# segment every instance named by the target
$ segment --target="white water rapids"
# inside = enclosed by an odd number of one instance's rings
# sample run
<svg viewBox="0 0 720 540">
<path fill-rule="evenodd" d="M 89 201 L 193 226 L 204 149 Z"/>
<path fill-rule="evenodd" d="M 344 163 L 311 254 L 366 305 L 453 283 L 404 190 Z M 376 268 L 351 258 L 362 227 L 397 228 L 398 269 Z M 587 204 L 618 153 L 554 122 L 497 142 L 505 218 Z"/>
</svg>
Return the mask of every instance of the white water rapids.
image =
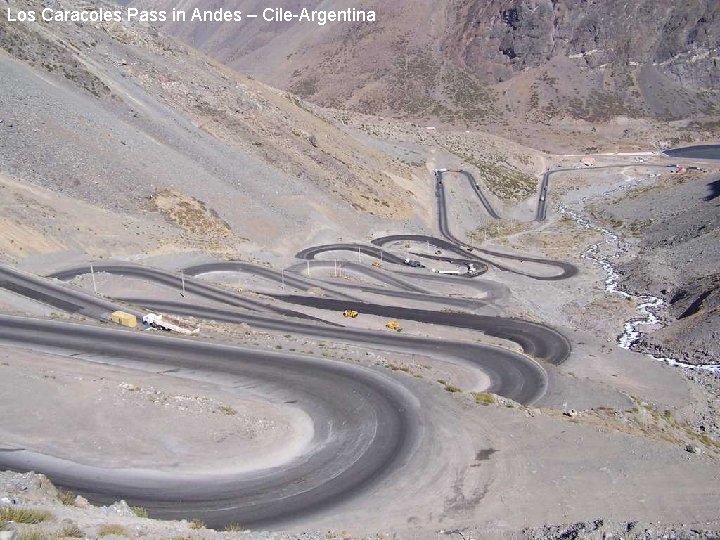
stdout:
<svg viewBox="0 0 720 540">
<path fill-rule="evenodd" d="M 603 242 L 613 247 L 617 250 L 615 257 L 619 256 L 625 244 L 619 236 L 606 228 L 596 225 L 569 209 L 561 206 L 559 210 L 562 214 L 572 218 L 578 226 L 599 232 L 604 235 L 604 240 L 592 245 L 583 253 L 582 257 L 602 267 L 606 271 L 605 289 L 608 293 L 616 294 L 628 299 L 636 298 L 640 302 L 636 308 L 640 316 L 629 320 L 624 323 L 624 330 L 617 340 L 618 345 L 624 349 L 631 350 L 641 337 L 640 326 L 654 326 L 660 323 L 656 313 L 665 303 L 662 299 L 651 295 L 639 296 L 635 297 L 619 289 L 619 275 L 609 258 L 603 258 L 600 254 L 600 247 Z M 650 357 L 656 360 L 664 362 L 672 366 L 696 370 L 702 370 L 720 374 L 720 365 L 714 364 L 697 365 L 685 363 L 672 358 L 664 357 L 659 357 L 646 353 Z"/>
</svg>

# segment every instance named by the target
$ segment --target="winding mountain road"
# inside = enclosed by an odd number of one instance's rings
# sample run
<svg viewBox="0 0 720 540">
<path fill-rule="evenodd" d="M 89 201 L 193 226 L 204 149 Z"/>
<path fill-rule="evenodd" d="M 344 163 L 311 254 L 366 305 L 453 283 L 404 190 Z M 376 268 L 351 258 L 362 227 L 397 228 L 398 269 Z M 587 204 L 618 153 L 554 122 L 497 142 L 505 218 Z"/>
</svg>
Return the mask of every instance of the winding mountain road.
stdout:
<svg viewBox="0 0 720 540">
<path fill-rule="evenodd" d="M 286 465 L 264 469 L 190 474 L 173 471 L 104 467 L 65 460 L 28 449 L 7 446 L 0 448 L 0 467 L 43 472 L 59 484 L 81 492 L 100 502 L 123 498 L 148 509 L 153 516 L 168 518 L 194 517 L 216 527 L 238 522 L 251 527 L 276 526 L 341 504 L 367 492 L 380 480 L 407 465 L 423 437 L 424 413 L 408 388 L 382 370 L 285 353 L 273 353 L 119 329 L 0 316 L 0 344 L 92 359 L 105 358 L 118 365 L 143 369 L 143 365 L 204 374 L 222 381 L 236 380 L 235 391 L 303 410 L 313 422 L 313 441 Z M 301 276 L 305 262 L 280 272 L 248 263 L 229 261 L 185 267 L 185 280 L 176 272 L 123 263 L 95 263 L 94 271 L 137 279 L 187 293 L 212 305 L 197 305 L 190 297 L 175 301 L 131 296 L 104 300 L 61 282 L 90 272 L 88 267 L 69 268 L 43 279 L 0 266 L 0 287 L 71 312 L 106 320 L 109 312 L 119 308 L 140 314 L 152 310 L 334 341 L 367 348 L 403 352 L 463 365 L 482 374 L 486 390 L 524 404 L 533 404 L 547 392 L 547 375 L 540 362 L 559 365 L 572 351 L 567 338 L 549 326 L 511 318 L 444 311 L 449 306 L 470 310 L 487 306 L 507 292 L 504 288 L 488 285 L 488 298 L 445 298 L 411 282 L 415 279 L 449 281 L 445 277 L 385 271 L 357 263 L 343 262 L 344 269 L 365 274 L 383 286 L 334 282 Z M 566 279 L 578 270 L 570 264 L 480 250 L 455 239 L 448 224 L 444 185 L 437 175 L 438 221 L 442 239 L 424 235 L 392 235 L 374 240 L 371 245 L 346 243 L 306 248 L 297 254 L 299 259 L 328 268 L 335 262 L 315 259 L 318 255 L 338 251 L 363 254 L 391 265 L 404 265 L 404 258 L 382 248 L 389 243 L 414 241 L 428 243 L 453 255 L 440 258 L 486 271 L 489 265 L 522 274 L 472 252 L 558 267 L 560 273 L 549 277 L 526 274 L 537 279 Z M 485 344 L 344 327 L 285 307 L 281 303 L 335 312 L 353 308 L 365 314 L 467 330 L 519 344 L 524 354 Z M 326 295 L 268 294 L 249 297 L 194 277 L 215 272 L 246 273 L 303 291 L 320 286 Z M 442 306 L 443 310 L 413 309 L 397 303 L 416 301 Z M 368 293 L 393 300 L 389 304 L 357 299 L 356 293 Z M 466 175 L 479 197 L 484 200 L 471 175 Z M 499 218 L 486 200 L 489 215 Z"/>
<path fill-rule="evenodd" d="M 221 527 L 231 522 L 256 527 L 280 523 L 337 504 L 357 495 L 409 458 L 421 432 L 418 405 L 407 390 L 387 377 L 366 368 L 330 361 L 158 336 L 145 333 L 100 328 L 83 325 L 0 316 L 0 343 L 77 355 L 98 355 L 119 359 L 121 366 L 147 362 L 173 369 L 200 371 L 226 379 L 235 378 L 263 399 L 280 403 L 289 402 L 305 411 L 313 420 L 314 433 L 312 442 L 305 452 L 283 467 L 234 474 L 225 472 L 192 474 L 140 469 L 91 466 L 40 454 L 27 449 L 4 446 L 0 450 L 0 468 L 43 472 L 60 485 L 77 490 L 99 501 L 113 501 L 121 497 L 148 509 L 153 516 L 166 518 L 197 517 L 210 526 Z"/>
<path fill-rule="evenodd" d="M 223 380 L 236 377 L 257 394 L 276 402 L 291 402 L 312 417 L 315 433 L 309 449 L 286 466 L 247 473 L 179 474 L 169 471 L 90 466 L 7 445 L 0 449 L 0 467 L 43 472 L 59 484 L 83 493 L 97 501 L 110 501 L 121 497 L 148 509 L 153 516 L 169 518 L 195 517 L 217 527 L 236 521 L 253 527 L 283 524 L 302 516 L 325 510 L 361 494 L 410 459 L 422 433 L 423 420 L 413 395 L 382 372 L 366 368 L 288 354 L 272 353 L 117 329 L 0 316 L 0 343 L 78 357 L 103 358 L 131 368 L 143 362 L 173 370 L 207 373 Z M 106 313 L 121 306 L 131 306 L 232 323 L 245 323 L 255 327 L 390 351 L 402 351 L 462 364 L 480 371 L 489 382 L 487 390 L 529 405 L 546 393 L 547 375 L 541 365 L 524 355 L 488 345 L 346 328 L 308 317 L 301 321 L 295 312 L 254 300 L 249 304 L 235 293 L 188 278 L 185 282 L 186 291 L 217 303 L 219 307 L 199 306 L 188 300 L 172 302 L 142 298 L 119 298 L 117 303 L 96 298 L 59 282 L 90 271 L 83 267 L 56 272 L 53 279 L 23 277 L 25 286 L 10 289 L 57 306 L 63 302 L 73 312 Z M 359 302 L 363 312 L 405 317 L 427 323 L 466 328 L 517 342 L 529 356 L 551 363 L 562 362 L 569 352 L 569 342 L 549 327 L 519 320 L 434 311 L 412 310 Z M 133 265 L 95 264 L 96 271 L 138 278 L 181 291 L 181 280 L 174 273 Z M 280 301 L 332 310 L 345 309 L 350 299 L 326 297 L 314 305 L 314 297 L 276 295 Z M 221 271 L 253 272 L 254 265 L 219 263 L 190 268 L 187 273 Z M 416 297 L 420 292 L 395 290 L 394 294 Z M 257 266 L 258 275 L 266 275 L 266 269 Z M 13 270 L 4 269 L 4 276 L 15 275 Z M 311 282 L 299 278 L 297 287 Z"/>
<path fill-rule="evenodd" d="M 576 172 L 579 170 L 586 172 L 590 172 L 602 170 L 633 167 L 654 168 L 667 169 L 667 165 L 657 165 L 642 163 L 633 163 L 629 164 L 619 164 L 585 168 L 581 169 L 573 168 L 560 168 L 546 171 L 543 175 L 538 197 L 538 202 L 535 221 L 545 221 L 547 216 L 547 211 L 548 193 L 550 177 L 555 174 L 567 172 Z"/>
<path fill-rule="evenodd" d="M 465 176 L 473 190 L 492 219 L 500 220 L 501 218 L 492 206 L 489 200 L 480 187 L 479 183 L 469 171 L 463 170 L 438 170 L 436 173 L 436 180 L 441 179 L 446 173 L 457 173 Z"/>
</svg>

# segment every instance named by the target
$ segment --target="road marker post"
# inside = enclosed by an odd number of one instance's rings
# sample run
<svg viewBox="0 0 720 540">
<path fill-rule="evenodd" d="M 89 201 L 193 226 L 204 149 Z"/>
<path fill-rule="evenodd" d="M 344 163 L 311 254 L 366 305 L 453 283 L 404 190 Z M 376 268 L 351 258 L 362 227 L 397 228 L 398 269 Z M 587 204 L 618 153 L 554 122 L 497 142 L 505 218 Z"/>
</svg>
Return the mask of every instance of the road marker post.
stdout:
<svg viewBox="0 0 720 540">
<path fill-rule="evenodd" d="M 94 268 L 92 264 L 91 263 L 90 267 L 92 279 L 93 284 L 94 292 L 96 295 L 98 294 L 95 276 L 94 272 Z"/>
<path fill-rule="evenodd" d="M 311 274 L 310 271 L 310 262 L 308 259 L 307 264 L 307 275 L 309 278 Z"/>
</svg>

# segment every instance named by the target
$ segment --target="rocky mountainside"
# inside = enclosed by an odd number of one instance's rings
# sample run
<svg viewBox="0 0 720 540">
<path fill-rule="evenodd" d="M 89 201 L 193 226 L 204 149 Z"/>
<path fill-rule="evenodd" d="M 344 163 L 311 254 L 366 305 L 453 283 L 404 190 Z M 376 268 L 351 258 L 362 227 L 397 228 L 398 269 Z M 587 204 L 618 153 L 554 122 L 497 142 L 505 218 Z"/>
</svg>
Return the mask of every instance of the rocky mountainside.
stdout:
<svg viewBox="0 0 720 540">
<path fill-rule="evenodd" d="M 330 23 L 310 28 L 309 23 L 263 23 L 260 19 L 234 23 L 166 24 L 163 28 L 231 66 L 324 105 L 344 106 L 372 114 L 392 114 L 439 119 L 454 123 L 502 125 L 517 118 L 534 123 L 552 123 L 565 119 L 601 122 L 618 116 L 670 120 L 712 117 L 718 115 L 720 6 L 715 0 L 670 1 L 666 0 L 598 1 L 564 0 L 450 0 L 442 3 L 429 0 L 367 0 L 361 8 L 378 10 L 378 23 Z M 212 3 L 185 0 L 180 7 L 222 7 L 260 13 L 258 0 L 232 0 Z M 310 1 L 280 0 L 276 5 L 293 10 L 301 4 L 311 8 L 342 9 L 349 4 L 341 0 Z M 178 2 L 163 0 L 151 4 L 169 8 Z M 148 0 L 133 0 L 131 4 L 146 5 Z"/>
<path fill-rule="evenodd" d="M 693 174 L 677 175 L 654 186 L 634 191 L 597 209 L 594 214 L 634 243 L 639 254 L 619 268 L 623 278 L 623 286 L 634 294 L 650 294 L 662 296 L 668 307 L 668 320 L 665 328 L 643 335 L 641 346 L 656 356 L 667 356 L 689 363 L 716 363 L 720 357 L 720 255 L 717 248 L 720 243 L 720 181 L 715 174 L 699 176 Z"/>
</svg>

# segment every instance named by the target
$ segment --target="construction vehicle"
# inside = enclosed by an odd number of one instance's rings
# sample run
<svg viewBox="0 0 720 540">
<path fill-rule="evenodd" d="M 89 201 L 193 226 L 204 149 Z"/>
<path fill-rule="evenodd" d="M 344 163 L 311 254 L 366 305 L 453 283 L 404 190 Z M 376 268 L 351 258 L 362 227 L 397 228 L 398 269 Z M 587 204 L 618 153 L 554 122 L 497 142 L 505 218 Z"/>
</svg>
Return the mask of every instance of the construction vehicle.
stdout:
<svg viewBox="0 0 720 540">
<path fill-rule="evenodd" d="M 385 326 L 389 329 L 393 331 L 398 331 L 398 333 L 401 329 L 401 325 L 395 320 L 391 320 L 387 322 Z"/>
<path fill-rule="evenodd" d="M 137 319 L 135 315 L 131 314 L 121 311 L 116 311 L 111 314 L 111 321 L 114 323 L 131 328 L 137 328 Z"/>
<path fill-rule="evenodd" d="M 380 269 L 381 265 L 380 261 L 376 260 L 372 262 L 372 266 Z"/>
<path fill-rule="evenodd" d="M 343 312 L 343 316 L 347 318 L 355 318 L 359 315 L 358 311 L 348 309 Z"/>
<path fill-rule="evenodd" d="M 143 317 L 143 323 L 150 327 L 180 333 L 186 335 L 191 335 L 199 333 L 199 328 L 195 327 L 188 322 L 161 314 L 149 313 Z"/>
</svg>

